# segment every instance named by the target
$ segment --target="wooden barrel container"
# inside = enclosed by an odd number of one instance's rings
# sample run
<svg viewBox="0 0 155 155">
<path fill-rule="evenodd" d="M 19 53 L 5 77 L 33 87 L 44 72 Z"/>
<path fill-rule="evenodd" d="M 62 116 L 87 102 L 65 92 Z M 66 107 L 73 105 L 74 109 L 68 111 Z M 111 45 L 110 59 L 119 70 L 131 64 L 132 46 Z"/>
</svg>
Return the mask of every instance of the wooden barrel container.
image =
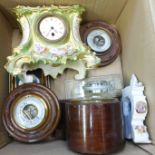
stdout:
<svg viewBox="0 0 155 155">
<path fill-rule="evenodd" d="M 93 100 L 71 101 L 67 103 L 66 104 L 66 119 L 67 133 L 67 137 L 68 145 L 70 149 L 76 152 L 82 153 L 93 154 L 100 154 L 113 153 L 119 151 L 124 145 L 123 127 L 122 122 L 122 118 L 120 102 L 116 99 L 112 100 Z"/>
</svg>

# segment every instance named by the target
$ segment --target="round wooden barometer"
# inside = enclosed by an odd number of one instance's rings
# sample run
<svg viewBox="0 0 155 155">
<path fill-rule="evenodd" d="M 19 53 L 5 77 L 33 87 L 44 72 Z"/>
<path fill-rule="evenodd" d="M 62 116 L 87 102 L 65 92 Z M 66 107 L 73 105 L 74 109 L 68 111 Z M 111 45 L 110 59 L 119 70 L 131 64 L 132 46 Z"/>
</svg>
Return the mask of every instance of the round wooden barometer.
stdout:
<svg viewBox="0 0 155 155">
<path fill-rule="evenodd" d="M 54 93 L 46 87 L 42 85 L 33 83 L 28 83 L 30 84 L 25 84 L 18 87 L 11 92 L 7 99 L 5 105 L 4 103 L 3 116 L 3 122 L 6 129 L 10 135 L 11 136 L 17 140 L 23 142 L 28 142 L 30 143 L 40 141 L 45 139 L 49 137 L 56 128 L 59 122 L 60 116 L 60 109 L 59 105 L 58 100 Z"/>
<path fill-rule="evenodd" d="M 101 58 L 101 62 L 100 66 L 105 66 L 113 62 L 117 57 L 121 50 L 121 45 L 120 38 L 118 32 L 115 27 L 106 23 L 102 21 L 93 21 L 85 24 L 81 25 L 80 29 L 80 33 L 82 41 L 88 45 L 91 49 L 92 51 L 96 52 L 96 55 Z"/>
</svg>

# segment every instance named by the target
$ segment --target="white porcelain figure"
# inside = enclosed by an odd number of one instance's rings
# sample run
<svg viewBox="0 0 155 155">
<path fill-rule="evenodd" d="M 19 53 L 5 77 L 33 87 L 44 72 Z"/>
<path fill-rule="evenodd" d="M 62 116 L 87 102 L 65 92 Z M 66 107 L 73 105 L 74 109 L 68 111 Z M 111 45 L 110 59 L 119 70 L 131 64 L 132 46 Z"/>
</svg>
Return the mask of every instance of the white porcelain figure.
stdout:
<svg viewBox="0 0 155 155">
<path fill-rule="evenodd" d="M 18 85 L 21 85 L 27 83 L 40 83 L 40 81 L 38 77 L 32 74 L 33 75 L 27 75 L 26 73 L 18 76 L 20 80 L 19 81 Z"/>
<path fill-rule="evenodd" d="M 146 125 L 144 125 L 144 122 L 148 111 L 146 97 L 144 94 L 144 87 L 142 83 L 138 81 L 135 75 L 133 74 L 130 81 L 130 85 L 123 89 L 122 94 L 122 104 L 123 108 L 124 122 L 125 138 L 134 140 L 133 141 L 133 142 L 138 143 L 151 143 L 151 141 L 149 138 L 149 136 Z"/>
</svg>

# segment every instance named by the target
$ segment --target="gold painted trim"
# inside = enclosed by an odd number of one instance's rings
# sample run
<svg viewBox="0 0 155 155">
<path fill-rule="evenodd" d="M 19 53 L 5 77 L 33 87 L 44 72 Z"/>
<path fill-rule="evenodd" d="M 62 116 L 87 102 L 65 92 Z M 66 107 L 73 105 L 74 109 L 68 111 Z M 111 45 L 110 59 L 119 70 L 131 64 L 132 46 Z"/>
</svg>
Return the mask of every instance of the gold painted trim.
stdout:
<svg viewBox="0 0 155 155">
<path fill-rule="evenodd" d="M 44 101 L 40 95 L 32 94 L 27 94 L 29 95 L 17 97 L 12 104 L 10 110 L 12 122 L 15 126 L 19 126 L 18 127 L 27 131 L 30 131 L 38 129 L 39 127 L 43 125 L 46 121 L 46 119 L 49 114 L 49 107 L 46 105 L 48 105 L 46 101 Z M 14 114 L 15 108 L 23 98 L 27 97 L 25 96 L 34 96 L 40 100 L 42 100 L 41 102 L 43 103 L 45 110 L 45 115 L 42 121 L 40 122 L 42 123 L 40 123 L 36 126 L 32 128 L 26 128 L 21 125 L 19 124 L 21 123 L 17 123 L 15 119 L 15 112 Z"/>
</svg>

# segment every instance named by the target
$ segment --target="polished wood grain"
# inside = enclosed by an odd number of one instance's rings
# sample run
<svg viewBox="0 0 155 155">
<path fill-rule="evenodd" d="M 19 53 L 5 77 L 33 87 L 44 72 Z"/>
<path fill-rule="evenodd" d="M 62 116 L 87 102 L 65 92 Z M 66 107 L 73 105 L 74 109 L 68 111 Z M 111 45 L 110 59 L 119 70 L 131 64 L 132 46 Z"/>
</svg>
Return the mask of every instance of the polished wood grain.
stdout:
<svg viewBox="0 0 155 155">
<path fill-rule="evenodd" d="M 67 134 L 67 138 L 68 144 L 70 149 L 76 152 L 91 154 L 100 154 L 111 153 L 119 151 L 124 145 L 124 139 L 123 132 L 122 119 L 120 103 L 118 100 L 106 101 L 103 100 L 99 101 L 91 100 L 93 101 L 71 101 L 66 104 L 66 116 Z"/>
<path fill-rule="evenodd" d="M 98 29 L 102 29 L 106 31 L 109 35 L 111 39 L 112 43 L 111 47 L 106 51 L 102 53 L 97 53 L 96 51 L 96 54 L 99 58 L 100 56 L 101 62 L 100 66 L 102 67 L 103 66 L 109 65 L 111 63 L 116 59 L 119 54 L 121 50 L 121 43 L 119 34 L 115 27 L 102 21 L 93 21 L 91 22 L 86 23 L 82 25 L 81 25 L 80 29 L 80 33 L 82 41 L 87 44 L 87 37 L 89 33 L 93 30 Z"/>
<path fill-rule="evenodd" d="M 6 129 L 10 135 L 11 136 L 17 140 L 23 142 L 27 142 L 31 143 L 40 141 L 45 139 L 51 135 L 53 133 L 57 126 L 59 122 L 60 118 L 60 106 L 57 98 L 55 94 L 50 90 L 46 87 L 42 85 L 33 83 L 29 83 L 31 84 L 25 84 L 18 87 L 11 92 L 6 101 L 3 108 L 3 122 Z M 21 98 L 26 95 L 36 95 L 40 97 L 45 101 L 48 113 L 47 112 L 47 116 L 44 122 L 37 128 L 31 130 L 27 130 L 22 128 L 16 124 L 11 110 L 12 108 L 16 103 L 17 99 L 19 100 Z"/>
</svg>

